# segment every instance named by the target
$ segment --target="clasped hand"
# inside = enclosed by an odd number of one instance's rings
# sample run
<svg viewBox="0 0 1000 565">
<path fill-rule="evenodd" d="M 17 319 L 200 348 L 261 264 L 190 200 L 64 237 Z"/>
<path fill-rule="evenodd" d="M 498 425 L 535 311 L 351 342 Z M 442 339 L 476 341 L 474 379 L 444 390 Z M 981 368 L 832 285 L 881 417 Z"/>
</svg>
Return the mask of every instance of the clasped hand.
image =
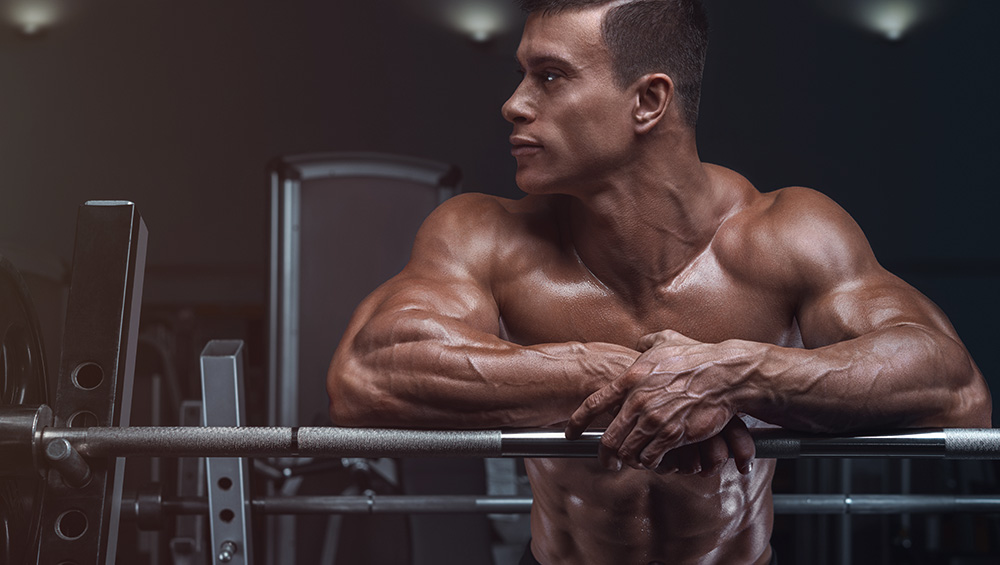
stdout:
<svg viewBox="0 0 1000 565">
<path fill-rule="evenodd" d="M 669 329 L 642 337 L 638 345 L 641 355 L 619 378 L 588 397 L 569 419 L 566 429 L 566 438 L 577 439 L 596 417 L 611 412 L 615 416 L 600 440 L 599 459 L 608 469 L 617 470 L 624 464 L 633 468 L 654 470 L 659 473 L 717 474 L 731 456 L 741 473 L 749 473 L 755 453 L 754 443 L 744 422 L 736 415 L 734 393 L 751 365 L 745 342 L 729 341 L 716 344 L 701 343 Z"/>
</svg>

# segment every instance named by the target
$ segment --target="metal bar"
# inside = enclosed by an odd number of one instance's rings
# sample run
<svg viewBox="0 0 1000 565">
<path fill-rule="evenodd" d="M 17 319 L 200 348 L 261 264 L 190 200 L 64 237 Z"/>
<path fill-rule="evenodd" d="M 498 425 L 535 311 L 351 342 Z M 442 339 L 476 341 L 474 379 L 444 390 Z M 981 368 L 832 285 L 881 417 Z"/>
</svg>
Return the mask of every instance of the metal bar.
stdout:
<svg viewBox="0 0 1000 565">
<path fill-rule="evenodd" d="M 82 455 L 94 457 L 159 456 L 283 457 L 298 456 L 323 457 L 410 457 L 414 456 L 487 457 L 595 457 L 602 432 L 588 432 L 579 440 L 566 440 L 560 431 L 442 431 L 317 427 L 286 428 L 276 427 L 136 427 L 126 428 L 92 427 L 84 429 L 46 428 L 41 435 L 43 444 L 65 437 Z M 787 459 L 821 457 L 848 458 L 926 458 L 1000 460 L 1000 429 L 937 429 L 906 431 L 876 435 L 834 437 L 793 433 L 782 430 L 751 430 L 759 459 Z"/>
<path fill-rule="evenodd" d="M 268 364 L 269 402 L 269 423 L 279 425 L 293 425 L 298 422 L 298 372 L 299 350 L 298 346 L 299 286 L 298 272 L 300 255 L 299 242 L 299 220 L 300 182 L 292 177 L 288 179 L 272 169 L 271 178 L 271 221 L 269 307 L 269 353 Z M 295 543 L 296 529 L 292 517 L 267 522 L 268 538 L 276 542 L 268 544 L 266 562 L 274 565 L 295 562 Z M 274 492 L 273 484 L 267 484 L 268 492 Z"/>
<path fill-rule="evenodd" d="M 250 530 L 250 507 L 247 503 L 250 496 L 250 468 L 248 459 L 244 457 L 208 457 L 206 463 L 206 471 L 210 512 L 210 529 L 212 546 L 215 550 L 216 560 L 237 565 L 253 565 L 252 537 Z M 201 354 L 202 384 L 202 416 L 206 426 L 239 426 L 245 422 L 245 406 L 243 380 L 244 349 L 242 340 L 213 340 L 206 345 Z"/>
<path fill-rule="evenodd" d="M 364 514 L 387 513 L 424 514 L 441 513 L 529 513 L 533 498 L 512 496 L 490 497 L 455 495 L 426 496 L 371 495 L 366 496 L 266 496 L 253 499 L 250 503 L 255 512 L 271 515 L 306 514 Z M 774 513 L 796 515 L 885 514 L 910 513 L 1000 513 L 1000 496 L 910 495 L 774 494 Z M 163 512 L 169 515 L 196 515 L 209 513 L 208 501 L 204 498 L 185 498 L 181 499 L 164 499 L 162 504 Z M 134 518 L 134 504 L 126 499 L 123 504 L 125 518 Z"/>
<path fill-rule="evenodd" d="M 316 496 L 268 497 L 251 502 L 254 509 L 264 514 L 321 514 L 392 513 L 418 514 L 445 513 L 530 513 L 531 497 L 481 497 L 454 495 L 426 496 L 383 496 L 372 494 L 367 496 Z"/>
<path fill-rule="evenodd" d="M 79 489 L 87 485 L 92 476 L 92 472 L 88 464 L 76 450 L 65 440 L 57 440 L 47 444 L 45 454 L 48 464 L 60 474 L 63 480 L 68 486 Z"/>
<path fill-rule="evenodd" d="M 178 517 L 175 527 L 174 536 L 168 544 L 174 565 L 204 564 L 209 562 L 205 552 L 206 545 L 204 541 L 206 531 L 203 515 Z M 203 496 L 205 492 L 205 479 L 204 458 L 179 458 L 177 462 L 177 495 L 181 497 L 192 496 Z M 202 426 L 201 401 L 187 400 L 182 402 L 179 417 L 179 421 L 182 426 Z M 187 514 L 182 511 L 174 514 Z M 207 504 L 208 499 L 202 499 Z"/>
<path fill-rule="evenodd" d="M 917 513 L 1000 513 L 1000 496 L 950 495 L 885 495 L 881 494 L 857 495 L 832 494 L 828 495 L 791 495 L 773 494 L 775 512 L 782 514 L 892 514 Z"/>
</svg>

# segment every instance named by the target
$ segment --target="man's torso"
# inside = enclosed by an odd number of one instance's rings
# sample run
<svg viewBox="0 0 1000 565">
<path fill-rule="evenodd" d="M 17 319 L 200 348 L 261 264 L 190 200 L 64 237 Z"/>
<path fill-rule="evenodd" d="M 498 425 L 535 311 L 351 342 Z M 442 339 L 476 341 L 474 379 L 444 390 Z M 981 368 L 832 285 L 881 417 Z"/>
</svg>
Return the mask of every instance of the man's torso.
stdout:
<svg viewBox="0 0 1000 565">
<path fill-rule="evenodd" d="M 795 299 L 767 272 L 756 273 L 752 257 L 747 257 L 745 248 L 727 242 L 740 242 L 754 226 L 753 216 L 768 206 L 774 195 L 760 195 L 748 208 L 727 221 L 716 236 L 680 273 L 639 304 L 625 300 L 599 282 L 579 259 L 568 237 L 559 197 L 531 197 L 505 204 L 515 234 L 497 243 L 501 267 L 492 283 L 506 337 L 519 344 L 602 341 L 635 348 L 640 336 L 670 328 L 702 342 L 717 342 L 733 338 L 791 346 L 802 346 L 795 318 Z M 526 462 L 536 501 L 531 518 L 535 550 L 542 562 L 603 563 L 695 562 L 716 563 L 752 562 L 756 557 L 766 558 L 771 525 L 770 485 L 774 461 L 758 461 L 750 475 L 741 475 L 730 462 L 718 476 L 663 475 L 626 468 L 614 474 L 593 461 L 540 459 Z M 601 555 L 612 547 L 613 555 Z"/>
</svg>

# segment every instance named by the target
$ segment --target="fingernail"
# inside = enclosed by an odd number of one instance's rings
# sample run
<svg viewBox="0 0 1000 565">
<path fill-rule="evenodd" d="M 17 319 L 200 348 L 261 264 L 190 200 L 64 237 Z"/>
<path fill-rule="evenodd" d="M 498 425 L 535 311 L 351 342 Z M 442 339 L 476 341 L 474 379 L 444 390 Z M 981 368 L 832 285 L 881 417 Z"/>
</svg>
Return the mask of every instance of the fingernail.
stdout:
<svg viewBox="0 0 1000 565">
<path fill-rule="evenodd" d="M 740 468 L 740 472 L 743 474 L 748 474 L 752 471 L 753 467 L 753 463 L 751 462 L 747 462 L 747 463 L 743 465 L 744 466 Z"/>
<path fill-rule="evenodd" d="M 622 462 L 620 458 L 614 458 L 612 461 L 614 471 L 620 471 L 622 467 Z"/>
</svg>

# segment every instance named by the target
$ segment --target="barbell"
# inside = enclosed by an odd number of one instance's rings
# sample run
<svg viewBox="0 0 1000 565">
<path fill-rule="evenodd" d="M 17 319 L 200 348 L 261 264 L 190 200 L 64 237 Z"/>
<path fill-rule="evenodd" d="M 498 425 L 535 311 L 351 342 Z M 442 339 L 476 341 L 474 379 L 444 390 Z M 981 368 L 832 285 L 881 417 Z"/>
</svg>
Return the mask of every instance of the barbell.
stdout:
<svg viewBox="0 0 1000 565">
<path fill-rule="evenodd" d="M 495 430 L 473 431 L 319 427 L 92 427 L 79 429 L 54 427 L 49 406 L 0 407 L 0 470 L 4 476 L 41 474 L 49 467 L 74 476 L 73 482 L 84 482 L 86 458 L 149 457 L 247 457 L 270 458 L 293 457 L 394 457 L 463 457 L 486 458 L 523 457 L 596 458 L 602 432 L 586 431 L 580 439 L 567 440 L 561 431 L 541 430 Z M 1000 460 L 1000 429 L 943 429 L 939 428 L 890 432 L 868 435 L 844 436 L 794 433 L 779 429 L 750 429 L 759 459 L 790 459 L 814 457 L 858 458 L 883 457 Z"/>
</svg>

